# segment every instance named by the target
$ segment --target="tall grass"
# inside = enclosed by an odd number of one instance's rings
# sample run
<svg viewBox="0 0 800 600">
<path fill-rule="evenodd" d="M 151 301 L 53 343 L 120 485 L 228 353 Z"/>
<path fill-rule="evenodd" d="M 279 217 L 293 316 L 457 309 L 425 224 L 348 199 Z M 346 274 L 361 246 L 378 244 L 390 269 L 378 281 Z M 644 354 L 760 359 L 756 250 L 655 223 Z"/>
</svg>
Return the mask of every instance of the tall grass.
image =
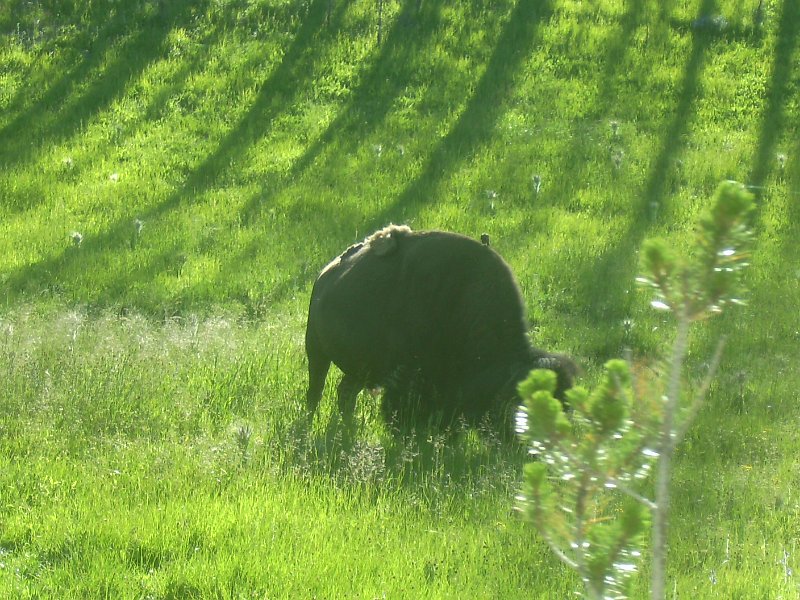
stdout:
<svg viewBox="0 0 800 600">
<path fill-rule="evenodd" d="M 385 430 L 374 407 L 362 407 L 360 436 L 347 436 L 334 425 L 310 431 L 294 392 L 303 385 L 297 346 L 279 342 L 266 348 L 264 327 L 222 316 L 153 322 L 138 315 L 92 314 L 79 310 L 38 312 L 25 306 L 3 317 L 0 348 L 7 384 L 1 394 L 3 469 L 0 586 L 15 597 L 143 597 L 312 597 L 450 594 L 458 590 L 478 596 L 510 596 L 536 585 L 542 575 L 519 568 L 519 561 L 529 561 L 529 537 L 507 518 L 522 459 L 520 450 L 501 441 L 494 433 L 465 430 L 397 433 Z M 482 575 L 489 564 L 499 576 L 485 581 Z"/>
</svg>

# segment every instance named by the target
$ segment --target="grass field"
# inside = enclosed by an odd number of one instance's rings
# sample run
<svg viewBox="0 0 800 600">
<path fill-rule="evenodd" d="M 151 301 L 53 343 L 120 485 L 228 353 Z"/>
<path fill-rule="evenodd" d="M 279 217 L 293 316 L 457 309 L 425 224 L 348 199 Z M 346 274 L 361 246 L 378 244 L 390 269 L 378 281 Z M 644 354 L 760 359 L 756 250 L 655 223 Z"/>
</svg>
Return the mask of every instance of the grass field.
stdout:
<svg viewBox="0 0 800 600">
<path fill-rule="evenodd" d="M 357 435 L 342 435 L 332 402 L 334 376 L 312 429 L 301 412 L 305 383 L 303 336 L 310 285 L 326 261 L 387 222 L 489 236 L 519 278 L 536 345 L 575 356 L 589 385 L 604 362 L 629 348 L 640 367 L 657 369 L 673 331 L 669 318 L 650 309 L 647 293 L 636 288 L 637 248 L 650 235 L 688 243 L 692 225 L 722 178 L 742 181 L 757 195 L 756 238 L 746 280 L 749 304 L 695 328 L 687 370 L 698 381 L 718 336 L 730 336 L 721 369 L 705 406 L 681 450 L 675 476 L 670 558 L 670 598 L 800 599 L 800 371 L 800 249 L 800 4 L 791 0 L 505 0 L 462 2 L 431 0 L 130 0 L 5 0 L 0 12 L 0 598 L 570 598 L 580 585 L 512 511 L 524 458 L 521 448 L 480 427 L 397 433 L 379 419 L 378 400 L 362 394 Z M 647 562 L 630 595 L 647 598 Z"/>
</svg>

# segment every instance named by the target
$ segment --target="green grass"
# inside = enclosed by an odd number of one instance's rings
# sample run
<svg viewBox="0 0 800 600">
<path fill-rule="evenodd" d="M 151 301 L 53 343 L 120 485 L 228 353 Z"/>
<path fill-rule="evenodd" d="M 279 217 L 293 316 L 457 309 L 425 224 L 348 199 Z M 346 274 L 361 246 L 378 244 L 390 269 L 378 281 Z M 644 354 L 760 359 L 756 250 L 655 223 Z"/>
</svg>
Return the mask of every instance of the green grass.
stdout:
<svg viewBox="0 0 800 600">
<path fill-rule="evenodd" d="M 647 293 L 635 289 L 637 248 L 651 234 L 683 240 L 721 178 L 741 180 L 757 193 L 756 243 L 748 273 L 749 305 L 697 328 L 688 367 L 698 378 L 719 334 L 729 335 L 728 350 L 706 406 L 684 445 L 675 478 L 670 577 L 680 598 L 798 598 L 797 392 L 800 204 L 800 13 L 794 0 L 766 0 L 763 27 L 752 20 L 757 3 L 743 0 L 422 2 L 385 0 L 380 45 L 375 1 L 205 0 L 199 2 L 11 0 L 0 6 L 0 582 L 0 595 L 24 598 L 339 598 L 562 598 L 579 586 L 511 510 L 524 456 L 489 432 L 459 428 L 445 437 L 432 430 L 398 436 L 378 419 L 377 400 L 361 396 L 359 433 L 351 439 L 337 431 L 331 380 L 321 414 L 309 432 L 301 415 L 306 370 L 302 342 L 309 288 L 321 267 L 344 247 L 391 221 L 489 236 L 519 277 L 537 345 L 574 354 L 590 382 L 604 361 L 630 347 L 641 364 L 657 365 L 672 330 L 668 319 L 649 310 Z M 695 27 L 695 18 L 716 13 L 728 20 L 723 32 Z M 637 579 L 632 596 L 645 598 L 646 576 Z"/>
<path fill-rule="evenodd" d="M 318 432 L 307 432 L 296 392 L 303 386 L 298 345 L 280 342 L 264 350 L 265 328 L 220 317 L 153 324 L 143 319 L 81 313 L 41 314 L 19 311 L 3 320 L 3 358 L 8 367 L 7 390 L 3 393 L 2 576 L 3 589 L 16 597 L 60 596 L 89 597 L 259 597 L 420 596 L 460 592 L 475 597 L 508 596 L 541 584 L 545 573 L 526 568 L 531 556 L 546 557 L 545 548 L 529 549 L 530 533 L 509 515 L 522 456 L 490 432 L 394 434 L 377 421 L 377 410 L 362 407 L 364 426 L 356 437 L 344 439 L 336 426 L 319 423 Z M 573 579 L 567 575 L 559 586 L 566 594 Z M 497 577 L 484 578 L 487 567 L 497 572 Z"/>
</svg>

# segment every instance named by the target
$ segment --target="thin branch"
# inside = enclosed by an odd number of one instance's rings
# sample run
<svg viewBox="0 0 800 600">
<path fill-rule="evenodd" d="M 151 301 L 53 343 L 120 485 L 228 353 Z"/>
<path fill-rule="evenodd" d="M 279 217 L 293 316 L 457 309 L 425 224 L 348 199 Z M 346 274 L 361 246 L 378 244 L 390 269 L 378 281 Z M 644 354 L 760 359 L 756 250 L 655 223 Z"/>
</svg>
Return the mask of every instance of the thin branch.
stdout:
<svg viewBox="0 0 800 600">
<path fill-rule="evenodd" d="M 646 506 L 652 510 L 656 510 L 657 506 L 655 502 L 639 494 L 623 482 L 614 477 L 601 472 L 593 468 L 583 460 L 577 457 L 560 441 L 557 442 L 558 450 L 565 455 L 570 463 L 579 465 L 582 470 L 590 476 L 595 478 L 605 486 L 612 486 L 630 497 Z"/>
<path fill-rule="evenodd" d="M 542 528 L 537 527 L 537 528 L 552 552 L 565 564 L 572 569 L 580 571 L 578 563 L 567 555 Z"/>
<path fill-rule="evenodd" d="M 657 509 L 657 504 L 653 501 L 637 492 L 615 478 L 611 477 L 607 477 L 605 480 L 605 484 L 611 485 L 623 493 L 652 510 Z"/>
<path fill-rule="evenodd" d="M 585 517 L 586 501 L 588 494 L 589 477 L 588 470 L 583 470 L 575 502 L 575 537 L 577 569 L 581 575 L 585 575 L 587 572 L 584 541 L 585 541 Z"/>
<path fill-rule="evenodd" d="M 653 530 L 651 588 L 651 599 L 656 600 L 664 600 L 666 585 L 666 571 L 668 547 L 667 539 L 670 503 L 669 489 L 672 471 L 672 460 L 675 448 L 675 431 L 674 424 L 679 403 L 682 368 L 688 346 L 688 337 L 690 322 L 685 304 L 681 304 L 679 308 L 677 333 L 673 346 L 673 352 L 671 360 L 671 369 L 668 382 L 666 403 L 660 432 L 659 447 L 660 455 L 656 470 L 655 497 L 657 507 L 653 515 Z"/>
<path fill-rule="evenodd" d="M 544 525 L 546 521 L 543 514 L 542 507 L 542 501 L 541 494 L 537 491 L 535 491 L 532 499 L 534 508 L 534 524 L 552 552 L 563 562 L 572 569 L 577 570 L 579 566 L 577 562 L 568 556 L 558 545 L 549 534 Z"/>
<path fill-rule="evenodd" d="M 702 383 L 689 408 L 688 412 L 680 425 L 675 432 L 675 445 L 679 444 L 682 440 L 703 404 L 704 402 L 712 380 L 719 366 L 726 341 L 726 337 L 722 337 L 718 342 L 711 360 L 708 371 Z"/>
</svg>

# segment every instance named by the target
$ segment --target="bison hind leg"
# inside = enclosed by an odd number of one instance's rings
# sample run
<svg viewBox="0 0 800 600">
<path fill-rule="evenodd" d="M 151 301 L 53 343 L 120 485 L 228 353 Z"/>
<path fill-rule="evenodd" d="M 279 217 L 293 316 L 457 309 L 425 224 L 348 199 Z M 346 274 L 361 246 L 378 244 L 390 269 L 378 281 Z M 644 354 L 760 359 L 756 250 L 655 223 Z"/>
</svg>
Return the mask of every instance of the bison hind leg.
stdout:
<svg viewBox="0 0 800 600">
<path fill-rule="evenodd" d="M 348 417 L 352 416 L 355 410 L 357 395 L 363 388 L 365 384 L 363 378 L 350 374 L 345 374 L 340 382 L 337 390 L 339 411 L 343 416 Z"/>
<path fill-rule="evenodd" d="M 419 369 L 408 367 L 398 367 L 385 386 L 384 392 L 381 403 L 381 412 L 386 423 L 393 423 L 402 429 L 426 425 L 431 417 L 431 402 L 435 392 L 431 383 Z"/>
</svg>

